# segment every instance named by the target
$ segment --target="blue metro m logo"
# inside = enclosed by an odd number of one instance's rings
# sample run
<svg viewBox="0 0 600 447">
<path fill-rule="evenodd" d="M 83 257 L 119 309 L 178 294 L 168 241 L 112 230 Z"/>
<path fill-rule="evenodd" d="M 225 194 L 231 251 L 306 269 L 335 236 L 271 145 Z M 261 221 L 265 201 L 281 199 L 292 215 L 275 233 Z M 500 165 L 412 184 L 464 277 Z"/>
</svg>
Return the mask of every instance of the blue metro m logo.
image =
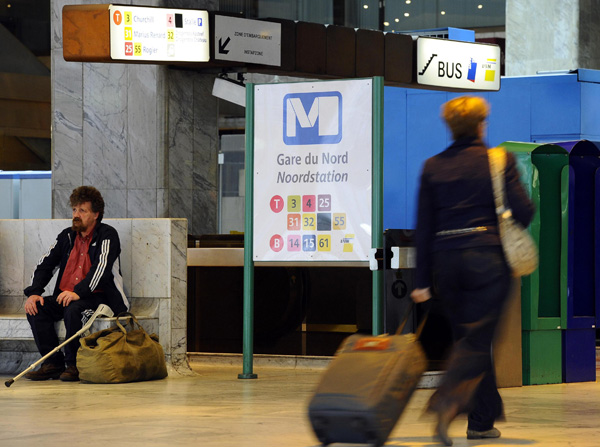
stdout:
<svg viewBox="0 0 600 447">
<path fill-rule="evenodd" d="M 285 95 L 283 109 L 283 141 L 287 145 L 338 144 L 342 138 L 342 96 L 340 92 L 333 91 L 329 92 L 297 93 Z"/>
</svg>

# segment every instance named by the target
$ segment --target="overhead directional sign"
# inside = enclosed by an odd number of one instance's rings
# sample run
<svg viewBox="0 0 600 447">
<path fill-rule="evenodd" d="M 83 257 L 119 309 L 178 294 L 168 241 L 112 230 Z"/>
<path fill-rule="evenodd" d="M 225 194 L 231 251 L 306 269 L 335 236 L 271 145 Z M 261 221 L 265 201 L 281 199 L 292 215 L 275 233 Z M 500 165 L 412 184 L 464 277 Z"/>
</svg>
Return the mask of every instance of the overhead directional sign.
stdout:
<svg viewBox="0 0 600 447">
<path fill-rule="evenodd" d="M 234 61 L 276 66 L 281 66 L 281 24 L 263 21 L 216 15 L 215 20 L 215 38 L 214 47 L 215 59 L 219 60 Z"/>
<path fill-rule="evenodd" d="M 110 5 L 110 55 L 112 60 L 145 61 L 165 61 L 206 62 L 210 60 L 209 43 L 208 11 L 199 10 L 185 10 L 145 7 L 140 7 L 125 5 Z"/>
<path fill-rule="evenodd" d="M 499 91 L 501 73 L 500 66 L 500 47 L 496 45 L 455 41 L 444 39 L 417 37 L 417 83 L 423 85 L 471 90 Z"/>
</svg>

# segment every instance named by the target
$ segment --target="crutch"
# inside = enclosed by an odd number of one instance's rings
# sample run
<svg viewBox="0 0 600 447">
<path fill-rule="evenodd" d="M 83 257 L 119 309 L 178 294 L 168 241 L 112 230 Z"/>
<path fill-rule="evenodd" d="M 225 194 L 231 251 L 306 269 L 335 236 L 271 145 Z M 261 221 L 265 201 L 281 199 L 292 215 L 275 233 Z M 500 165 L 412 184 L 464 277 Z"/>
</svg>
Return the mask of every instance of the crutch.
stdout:
<svg viewBox="0 0 600 447">
<path fill-rule="evenodd" d="M 9 387 L 16 381 L 39 364 L 60 350 L 64 346 L 87 331 L 91 326 L 97 317 L 101 316 L 112 317 L 114 314 L 111 308 L 105 304 L 100 304 L 94 313 L 79 331 L 59 345 L 50 352 L 34 363 L 32 364 L 25 370 L 13 378 L 5 382 L 5 386 Z"/>
</svg>

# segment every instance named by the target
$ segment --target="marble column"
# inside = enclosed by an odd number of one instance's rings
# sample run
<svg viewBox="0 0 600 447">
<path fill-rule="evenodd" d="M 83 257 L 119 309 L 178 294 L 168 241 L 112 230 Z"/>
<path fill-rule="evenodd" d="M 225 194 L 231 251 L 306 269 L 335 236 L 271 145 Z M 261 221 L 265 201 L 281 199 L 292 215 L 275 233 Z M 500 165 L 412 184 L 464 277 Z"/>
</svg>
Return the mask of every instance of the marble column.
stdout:
<svg viewBox="0 0 600 447">
<path fill-rule="evenodd" d="M 580 68 L 600 69 L 600 4 L 594 0 L 506 0 L 506 75 L 511 76 L 535 75 L 538 71 L 561 71 Z"/>
<path fill-rule="evenodd" d="M 218 115 L 217 100 L 210 94 L 215 76 L 154 65 L 81 63 L 64 61 L 62 54 L 62 9 L 64 5 L 98 3 L 91 0 L 52 0 L 52 99 L 53 121 L 52 144 L 53 218 L 70 217 L 68 198 L 73 188 L 86 183 L 95 186 L 103 193 L 106 203 L 106 218 L 132 218 L 175 217 L 188 219 L 188 232 L 197 234 L 217 232 L 217 189 Z M 178 8 L 217 9 L 218 0 L 149 0 L 144 5 Z"/>
</svg>

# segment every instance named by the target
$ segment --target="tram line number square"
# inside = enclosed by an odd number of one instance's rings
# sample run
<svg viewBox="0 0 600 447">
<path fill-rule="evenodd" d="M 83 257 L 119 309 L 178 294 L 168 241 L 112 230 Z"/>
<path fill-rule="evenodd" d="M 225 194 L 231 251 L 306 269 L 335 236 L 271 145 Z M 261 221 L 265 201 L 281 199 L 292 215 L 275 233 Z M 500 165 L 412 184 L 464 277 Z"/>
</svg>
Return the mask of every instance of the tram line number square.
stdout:
<svg viewBox="0 0 600 447">
<path fill-rule="evenodd" d="M 294 214 L 288 214 L 287 219 L 287 230 L 293 231 L 296 230 L 300 230 L 301 228 L 301 222 L 302 218 L 301 214 L 297 214 L 293 213 Z"/>
<path fill-rule="evenodd" d="M 297 212 L 301 211 L 301 196 L 299 195 L 291 195 L 287 197 L 287 211 L 290 212 Z"/>
<path fill-rule="evenodd" d="M 317 213 L 317 231 L 331 231 L 332 228 L 331 223 L 331 213 Z"/>
<path fill-rule="evenodd" d="M 346 217 L 346 213 L 333 213 L 333 229 L 336 230 L 342 230 L 346 229 L 346 224 L 347 220 Z"/>
<path fill-rule="evenodd" d="M 314 213 L 306 213 L 302 215 L 302 230 L 312 231 L 316 230 L 316 214 Z"/>
<path fill-rule="evenodd" d="M 305 212 L 312 212 L 316 210 L 316 196 L 314 195 L 306 195 L 302 196 L 302 211 Z"/>
<path fill-rule="evenodd" d="M 318 211 L 331 211 L 331 195 L 327 194 L 321 194 L 317 196 L 318 204 Z"/>
<path fill-rule="evenodd" d="M 125 55 L 128 56 L 133 56 L 134 52 L 134 46 L 133 42 L 125 42 Z"/>
</svg>

